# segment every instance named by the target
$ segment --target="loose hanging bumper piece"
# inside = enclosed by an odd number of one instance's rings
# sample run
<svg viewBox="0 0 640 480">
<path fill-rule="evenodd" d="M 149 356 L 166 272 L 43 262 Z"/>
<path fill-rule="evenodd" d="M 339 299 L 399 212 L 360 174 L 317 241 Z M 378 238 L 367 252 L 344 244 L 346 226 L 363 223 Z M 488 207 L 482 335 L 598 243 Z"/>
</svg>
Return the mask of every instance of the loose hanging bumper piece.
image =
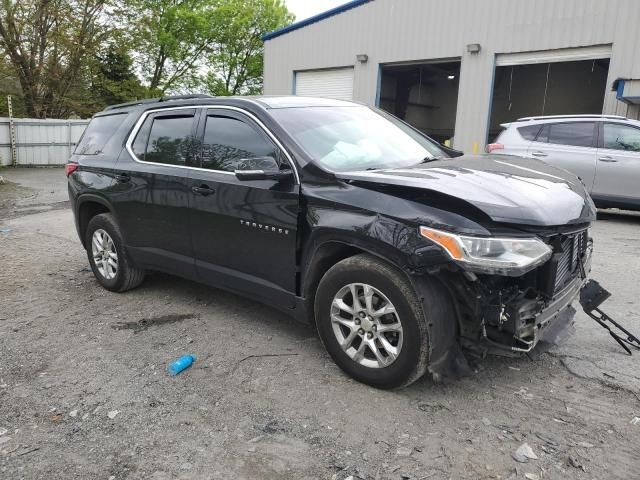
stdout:
<svg viewBox="0 0 640 480">
<path fill-rule="evenodd" d="M 611 293 L 606 290 L 595 280 L 589 280 L 581 290 L 580 295 L 580 303 L 585 313 L 607 330 L 614 340 L 623 347 L 629 355 L 633 355 L 630 347 L 640 350 L 640 340 L 601 310 L 600 305 L 610 297 Z"/>
</svg>

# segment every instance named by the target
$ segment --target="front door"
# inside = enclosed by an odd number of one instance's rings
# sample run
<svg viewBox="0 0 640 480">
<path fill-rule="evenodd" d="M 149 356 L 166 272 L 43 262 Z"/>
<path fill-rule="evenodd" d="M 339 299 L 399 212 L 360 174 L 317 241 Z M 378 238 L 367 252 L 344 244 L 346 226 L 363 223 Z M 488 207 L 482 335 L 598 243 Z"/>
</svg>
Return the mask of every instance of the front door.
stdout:
<svg viewBox="0 0 640 480">
<path fill-rule="evenodd" d="M 219 107 L 202 112 L 199 136 L 202 140 L 200 169 L 191 171 L 190 224 L 198 274 L 205 282 L 250 295 L 269 303 L 292 305 L 296 284 L 297 237 L 299 205 L 299 185 L 293 179 L 280 182 L 273 180 L 240 181 L 233 173 L 245 159 L 270 156 L 281 162 L 282 168 L 291 168 L 282 152 L 264 128 L 247 115 L 235 110 Z"/>
<path fill-rule="evenodd" d="M 597 153 L 597 166 L 596 177 L 592 195 L 597 198 L 627 204 L 640 206 L 640 128 L 618 123 L 602 123 L 600 139 L 600 147 Z"/>
<path fill-rule="evenodd" d="M 155 268 L 188 277 L 195 277 L 195 265 L 188 225 L 188 206 L 190 190 L 187 177 L 191 163 L 196 129 L 196 109 L 168 109 L 147 114 L 121 155 L 116 166 L 119 184 L 113 197 L 115 213 L 128 246 L 134 253 L 135 258 L 146 268 Z"/>
</svg>

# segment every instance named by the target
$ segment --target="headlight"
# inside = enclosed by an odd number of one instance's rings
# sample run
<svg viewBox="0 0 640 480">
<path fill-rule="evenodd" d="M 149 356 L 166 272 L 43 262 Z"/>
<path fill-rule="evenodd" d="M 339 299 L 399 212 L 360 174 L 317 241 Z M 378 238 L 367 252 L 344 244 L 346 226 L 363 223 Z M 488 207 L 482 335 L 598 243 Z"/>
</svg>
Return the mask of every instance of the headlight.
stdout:
<svg viewBox="0 0 640 480">
<path fill-rule="evenodd" d="M 547 261 L 552 255 L 552 249 L 538 238 L 511 238 L 489 237 L 475 237 L 460 235 L 420 226 L 421 235 L 431 240 L 443 248 L 452 259 L 465 264 L 469 269 L 485 273 L 509 275 L 521 275 Z"/>
</svg>

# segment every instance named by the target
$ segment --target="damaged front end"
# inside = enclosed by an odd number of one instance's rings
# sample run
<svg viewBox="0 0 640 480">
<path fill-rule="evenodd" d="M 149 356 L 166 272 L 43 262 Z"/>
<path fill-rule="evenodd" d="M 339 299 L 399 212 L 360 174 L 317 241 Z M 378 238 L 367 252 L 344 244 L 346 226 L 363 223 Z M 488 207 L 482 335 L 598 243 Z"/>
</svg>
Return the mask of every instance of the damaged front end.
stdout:
<svg viewBox="0 0 640 480">
<path fill-rule="evenodd" d="M 572 305 L 587 280 L 586 276 L 591 269 L 592 243 L 586 230 L 544 238 L 545 242 L 553 248 L 551 258 L 544 264 L 520 277 L 488 276 L 479 275 L 475 285 L 475 308 L 481 320 L 479 325 L 470 326 L 474 338 L 479 333 L 484 348 L 494 353 L 527 353 L 534 349 L 539 342 L 556 345 L 565 341 L 573 332 L 573 319 L 576 312 Z"/>
<path fill-rule="evenodd" d="M 585 283 L 591 265 L 592 243 L 586 225 L 561 232 L 524 232 L 519 236 L 500 236 L 478 237 L 457 234 L 421 227 L 421 234 L 441 246 L 453 260 L 452 268 L 438 276 L 446 283 L 457 308 L 460 344 L 467 350 L 483 356 L 488 353 L 516 355 L 532 351 L 541 340 L 556 345 L 569 335 L 575 311 L 571 305 Z"/>
<path fill-rule="evenodd" d="M 608 330 L 613 337 L 630 353 L 627 344 L 640 349 L 640 341 L 597 308 L 610 295 L 595 282 L 586 278 L 590 271 L 593 245 L 586 228 L 581 230 L 559 234 L 539 235 L 542 240 L 551 247 L 552 254 L 546 262 L 520 276 L 494 275 L 467 271 L 449 272 L 443 277 L 451 294 L 456 300 L 460 344 L 466 353 L 479 357 L 489 354 L 517 356 L 531 352 L 534 348 L 543 349 L 563 343 L 574 331 L 573 323 L 576 312 L 573 303 L 579 298 L 586 313 Z M 606 321 L 623 333 L 625 337 L 620 337 L 607 326 Z"/>
</svg>

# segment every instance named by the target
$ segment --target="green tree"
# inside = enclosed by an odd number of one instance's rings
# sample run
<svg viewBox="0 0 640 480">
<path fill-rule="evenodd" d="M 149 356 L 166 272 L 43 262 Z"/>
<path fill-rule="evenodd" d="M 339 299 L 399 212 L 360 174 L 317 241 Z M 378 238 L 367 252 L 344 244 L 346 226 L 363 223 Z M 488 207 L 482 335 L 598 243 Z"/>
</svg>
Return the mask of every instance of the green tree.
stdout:
<svg viewBox="0 0 640 480">
<path fill-rule="evenodd" d="M 194 78 L 202 57 L 214 43 L 218 26 L 213 17 L 217 6 L 217 0 L 133 0 L 126 3 L 130 12 L 129 22 L 131 35 L 131 42 L 135 51 L 136 62 L 151 90 L 158 90 L 162 92 L 179 87 Z"/>
<path fill-rule="evenodd" d="M 215 44 L 208 55 L 206 67 L 208 71 L 204 79 L 205 88 L 210 93 L 217 96 L 248 94 L 256 94 L 262 92 L 263 70 L 263 44 L 262 35 L 289 24 L 295 19 L 281 0 L 221 0 L 215 12 L 215 23 L 220 26 Z"/>
<path fill-rule="evenodd" d="M 91 77 L 93 85 L 94 99 L 96 106 L 95 110 L 101 109 L 106 106 L 160 95 L 160 92 L 149 89 L 143 85 L 133 71 L 133 60 L 125 47 L 121 45 L 110 44 L 104 52 L 98 53 Z"/>
<path fill-rule="evenodd" d="M 25 112 L 29 116 L 38 118 L 55 117 L 65 117 L 74 112 L 70 98 L 83 82 L 82 76 L 87 72 L 87 63 L 108 36 L 112 28 L 108 23 L 107 0 L 0 0 L 0 52 L 4 52 L 8 63 L 15 74 L 20 88 Z"/>
<path fill-rule="evenodd" d="M 8 103 L 7 96 L 11 95 L 12 99 L 12 105 L 13 115 L 16 117 L 23 117 L 26 115 L 19 83 L 17 77 L 13 68 L 5 58 L 4 59 L 0 51 L 0 117 L 8 117 Z"/>
<path fill-rule="evenodd" d="M 281 0 L 0 0 L 0 103 L 0 114 L 6 114 L 6 94 L 12 94 L 15 115 L 41 118 L 66 117 L 70 115 L 89 116 L 108 105 L 173 92 L 189 91 L 196 87 L 217 95 L 260 93 L 262 87 L 263 61 L 262 34 L 290 23 L 293 19 Z"/>
</svg>

